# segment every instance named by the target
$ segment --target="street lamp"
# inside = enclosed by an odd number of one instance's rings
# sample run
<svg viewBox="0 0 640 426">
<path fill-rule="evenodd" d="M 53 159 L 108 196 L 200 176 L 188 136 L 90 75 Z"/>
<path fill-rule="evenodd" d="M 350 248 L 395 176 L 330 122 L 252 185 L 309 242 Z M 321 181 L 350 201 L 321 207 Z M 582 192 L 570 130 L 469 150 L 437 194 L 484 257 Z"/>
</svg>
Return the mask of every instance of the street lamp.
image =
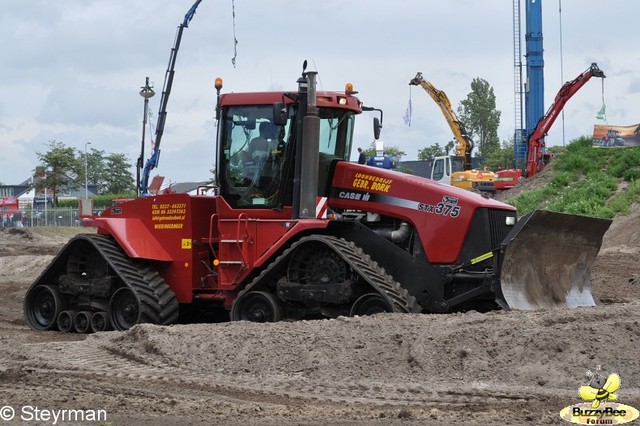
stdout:
<svg viewBox="0 0 640 426">
<path fill-rule="evenodd" d="M 146 77 L 145 86 L 141 87 L 139 94 L 144 98 L 143 123 L 142 128 L 142 132 L 141 153 L 138 159 L 137 164 L 137 169 L 136 188 L 137 196 L 141 195 L 140 191 L 141 177 L 141 171 L 144 165 L 144 157 L 145 135 L 145 130 L 147 122 L 148 111 L 148 107 L 149 99 L 155 95 L 153 88 L 149 84 L 149 77 Z"/>
<path fill-rule="evenodd" d="M 84 151 L 85 155 L 85 199 L 88 199 L 88 161 L 87 150 L 87 146 L 91 144 L 91 142 L 89 141 L 85 143 Z"/>
</svg>

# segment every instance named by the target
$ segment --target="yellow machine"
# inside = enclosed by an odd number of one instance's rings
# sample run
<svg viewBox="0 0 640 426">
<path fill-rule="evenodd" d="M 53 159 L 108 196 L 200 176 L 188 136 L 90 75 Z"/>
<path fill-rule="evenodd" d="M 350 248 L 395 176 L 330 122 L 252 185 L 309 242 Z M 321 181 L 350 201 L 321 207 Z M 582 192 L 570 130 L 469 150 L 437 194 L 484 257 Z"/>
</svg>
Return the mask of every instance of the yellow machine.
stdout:
<svg viewBox="0 0 640 426">
<path fill-rule="evenodd" d="M 445 179 L 436 179 L 463 189 L 476 189 L 486 191 L 493 191 L 494 173 L 486 170 L 475 170 L 472 166 L 471 154 L 474 147 L 473 141 L 467 134 L 462 123 L 458 119 L 451 107 L 451 104 L 445 92 L 437 89 L 429 82 L 423 79 L 422 74 L 420 72 L 408 83 L 411 85 L 419 85 L 428 93 L 440 108 L 455 137 L 456 143 L 456 156 L 451 156 L 447 159 L 440 157 L 434 159 L 434 170 L 439 163 L 445 164 L 445 169 L 450 168 L 450 179 L 446 176 L 449 174 L 445 172 L 441 174 Z"/>
</svg>

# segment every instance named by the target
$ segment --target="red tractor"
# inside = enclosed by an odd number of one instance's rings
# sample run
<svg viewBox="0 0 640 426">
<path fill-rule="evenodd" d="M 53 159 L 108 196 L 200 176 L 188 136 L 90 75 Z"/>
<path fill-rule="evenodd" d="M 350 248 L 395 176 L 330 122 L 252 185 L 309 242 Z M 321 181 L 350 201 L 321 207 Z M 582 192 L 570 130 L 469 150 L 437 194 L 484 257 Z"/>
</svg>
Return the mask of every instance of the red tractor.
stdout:
<svg viewBox="0 0 640 426">
<path fill-rule="evenodd" d="M 193 310 L 220 314 L 232 320 L 271 321 L 373 314 L 379 312 L 447 312 L 467 309 L 518 308 L 594 305 L 588 275 L 610 221 L 539 211 L 517 220 L 515 208 L 471 192 L 398 172 L 349 162 L 356 115 L 377 109 L 363 106 L 350 88 L 342 92 L 315 92 L 315 72 L 303 72 L 296 91 L 220 94 L 221 82 L 217 86 L 217 182 L 214 195 L 163 194 L 145 196 L 110 207 L 99 216 L 85 219 L 84 226 L 97 228 L 97 233 L 78 235 L 69 242 L 28 290 L 24 302 L 24 319 L 33 329 L 75 331 L 125 330 L 141 322 L 169 325 Z M 382 124 L 376 115 L 373 126 L 376 140 Z"/>
</svg>

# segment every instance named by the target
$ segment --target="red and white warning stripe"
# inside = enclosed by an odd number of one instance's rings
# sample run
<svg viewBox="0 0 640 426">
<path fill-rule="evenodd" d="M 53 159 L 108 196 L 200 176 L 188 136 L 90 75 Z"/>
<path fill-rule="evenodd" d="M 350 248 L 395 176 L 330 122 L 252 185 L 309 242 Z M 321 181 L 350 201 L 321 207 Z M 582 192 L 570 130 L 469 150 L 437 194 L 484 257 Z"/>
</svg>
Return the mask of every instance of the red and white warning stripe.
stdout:
<svg viewBox="0 0 640 426">
<path fill-rule="evenodd" d="M 321 219 L 326 219 L 327 217 L 328 200 L 327 197 L 317 197 L 316 208 L 316 218 Z"/>
</svg>

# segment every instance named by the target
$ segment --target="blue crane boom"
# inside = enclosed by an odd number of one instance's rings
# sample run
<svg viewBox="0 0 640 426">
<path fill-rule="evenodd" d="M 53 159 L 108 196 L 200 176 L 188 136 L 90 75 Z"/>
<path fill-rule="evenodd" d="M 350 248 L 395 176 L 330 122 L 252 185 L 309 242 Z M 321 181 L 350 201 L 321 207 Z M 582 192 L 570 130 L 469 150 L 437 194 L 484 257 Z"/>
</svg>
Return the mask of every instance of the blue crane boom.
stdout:
<svg viewBox="0 0 640 426">
<path fill-rule="evenodd" d="M 151 156 L 146 163 L 143 171 L 139 193 L 144 196 L 149 195 L 149 179 L 151 170 L 158 166 L 160 151 L 160 146 L 165 124 L 167 112 L 166 110 L 172 86 L 177 55 L 179 49 L 184 28 L 187 28 L 189 23 L 195 14 L 198 6 L 202 0 L 197 0 L 192 6 L 184 17 L 184 21 L 178 26 L 174 44 L 171 50 L 168 67 L 166 71 L 160 103 L 157 123 L 155 133 L 155 144 Z"/>
<path fill-rule="evenodd" d="M 525 94 L 525 123 L 524 138 L 520 138 L 520 142 L 523 146 L 515 147 L 516 156 L 515 160 L 517 168 L 524 170 L 526 167 L 528 147 L 528 138 L 532 133 L 545 112 L 544 105 L 544 71 L 543 48 L 542 17 L 542 0 L 526 0 L 526 31 L 525 35 L 526 45 L 526 71 Z"/>
</svg>

